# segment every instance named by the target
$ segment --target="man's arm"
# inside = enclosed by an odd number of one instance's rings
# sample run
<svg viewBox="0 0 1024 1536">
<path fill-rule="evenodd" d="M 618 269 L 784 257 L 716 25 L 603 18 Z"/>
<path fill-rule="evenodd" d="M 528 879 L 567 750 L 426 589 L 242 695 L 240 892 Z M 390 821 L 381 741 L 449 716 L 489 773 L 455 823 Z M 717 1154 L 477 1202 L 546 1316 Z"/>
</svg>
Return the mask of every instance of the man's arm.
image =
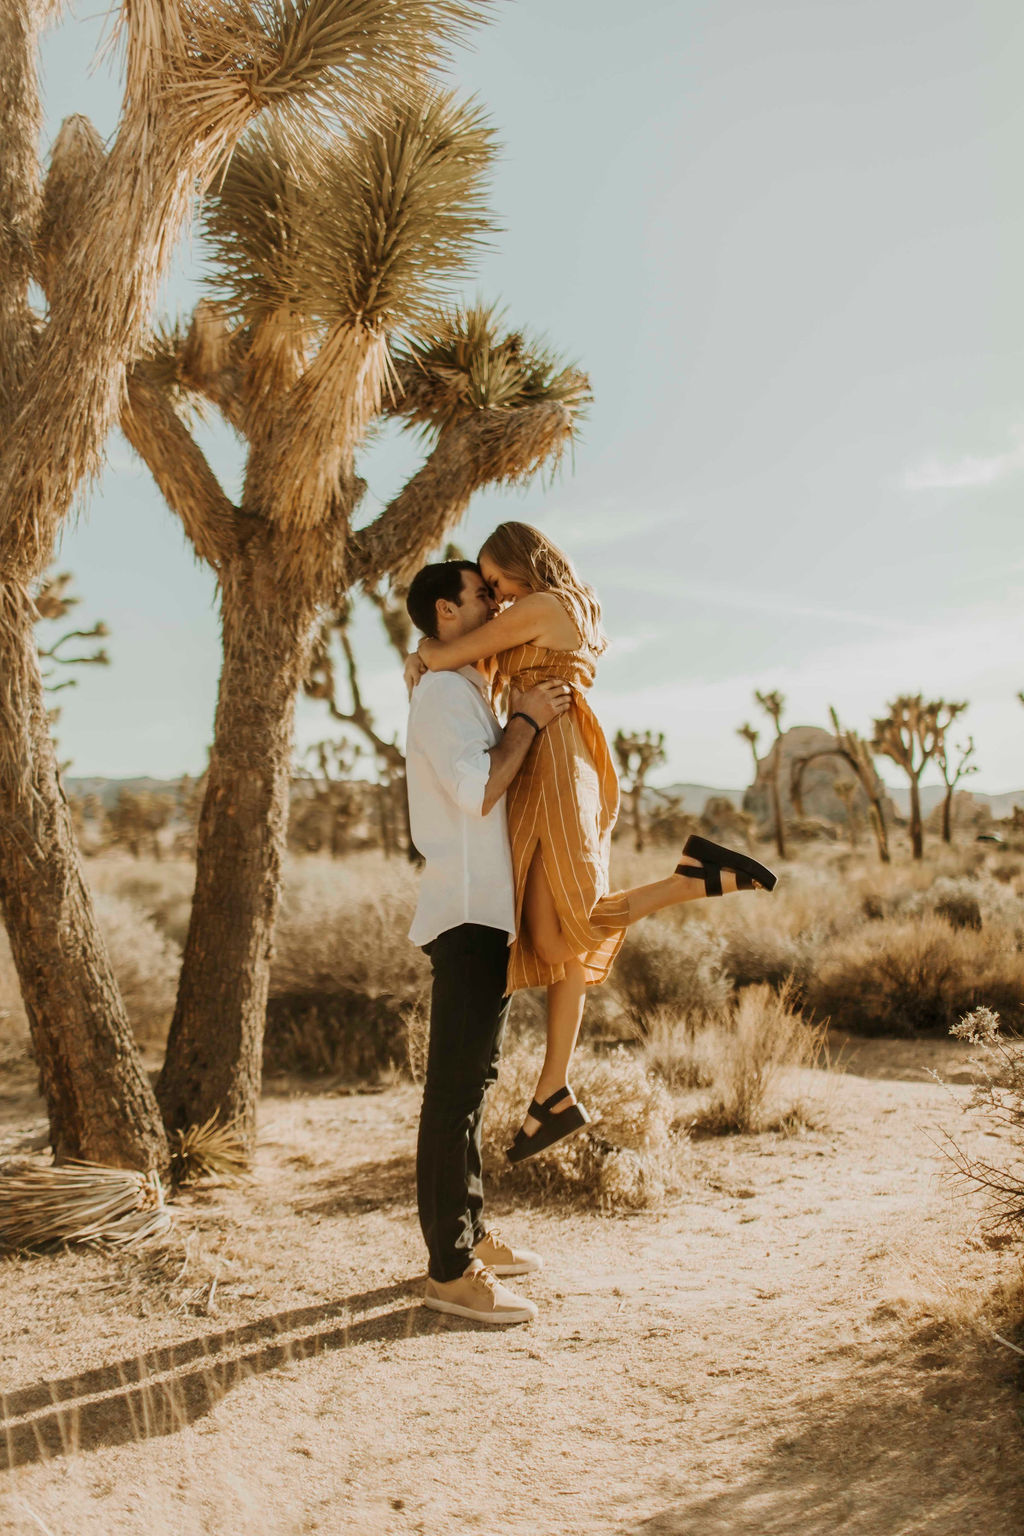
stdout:
<svg viewBox="0 0 1024 1536">
<path fill-rule="evenodd" d="M 571 702 L 571 691 L 567 684 L 550 680 L 539 684 L 519 697 L 516 708 L 531 719 L 525 719 L 517 712 L 506 725 L 502 741 L 489 750 L 491 764 L 480 813 L 486 816 L 505 792 L 523 763 L 538 734 L 553 720 L 567 711 Z M 532 718 L 537 728 L 529 722 Z"/>
</svg>

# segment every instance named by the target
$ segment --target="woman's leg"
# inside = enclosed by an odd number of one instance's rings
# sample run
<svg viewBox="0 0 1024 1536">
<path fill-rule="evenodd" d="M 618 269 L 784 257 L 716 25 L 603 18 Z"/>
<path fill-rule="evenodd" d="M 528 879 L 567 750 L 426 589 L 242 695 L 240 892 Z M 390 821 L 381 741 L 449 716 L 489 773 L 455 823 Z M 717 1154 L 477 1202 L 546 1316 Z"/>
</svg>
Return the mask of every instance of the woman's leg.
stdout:
<svg viewBox="0 0 1024 1536">
<path fill-rule="evenodd" d="M 568 1086 L 568 1073 L 581 1025 L 586 990 L 582 963 L 565 939 L 538 846 L 531 863 L 524 891 L 522 919 L 529 933 L 531 945 L 542 960 L 549 964 L 564 966 L 564 978 L 547 987 L 547 1033 L 545 1057 L 534 1097 L 542 1103 L 560 1088 Z M 529 1114 L 524 1121 L 525 1132 L 531 1136 L 538 1128 L 538 1122 Z M 573 1094 L 552 1110 L 558 1114 L 576 1101 Z"/>
<path fill-rule="evenodd" d="M 631 889 L 624 893 L 628 900 L 628 926 L 658 911 L 696 899 L 703 899 L 706 894 L 704 882 L 699 879 L 674 874 L 662 880 Z M 723 894 L 735 893 L 738 889 L 734 871 L 722 869 L 721 876 Z M 684 855 L 679 859 L 681 864 L 700 867 L 701 860 Z"/>
</svg>

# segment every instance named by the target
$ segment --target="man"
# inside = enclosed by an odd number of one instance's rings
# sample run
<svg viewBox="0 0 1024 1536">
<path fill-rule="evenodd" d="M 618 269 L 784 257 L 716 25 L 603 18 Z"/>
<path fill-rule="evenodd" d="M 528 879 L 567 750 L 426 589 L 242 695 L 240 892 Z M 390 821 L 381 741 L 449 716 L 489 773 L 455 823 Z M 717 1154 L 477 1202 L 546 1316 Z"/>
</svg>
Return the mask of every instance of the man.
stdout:
<svg viewBox="0 0 1024 1536">
<path fill-rule="evenodd" d="M 430 1258 L 424 1303 L 432 1309 L 493 1324 L 524 1322 L 536 1317 L 536 1305 L 500 1284 L 498 1277 L 535 1272 L 542 1266 L 535 1255 L 513 1249 L 484 1227 L 481 1170 L 481 1130 L 485 1092 L 496 1076 L 509 1000 L 504 996 L 508 945 L 515 931 L 515 894 L 504 795 L 539 732 L 570 706 L 566 684 L 547 681 L 517 697 L 504 732 L 491 710 L 487 680 L 479 667 L 427 673 L 412 691 L 407 738 L 407 780 L 413 841 L 426 862 L 410 938 L 430 956 L 433 973 L 428 1058 L 417 1148 L 418 1215 Z M 457 639 L 493 617 L 498 608 L 475 563 L 462 560 L 428 565 L 412 581 L 406 603 L 412 621 L 424 634 L 444 640 Z"/>
</svg>

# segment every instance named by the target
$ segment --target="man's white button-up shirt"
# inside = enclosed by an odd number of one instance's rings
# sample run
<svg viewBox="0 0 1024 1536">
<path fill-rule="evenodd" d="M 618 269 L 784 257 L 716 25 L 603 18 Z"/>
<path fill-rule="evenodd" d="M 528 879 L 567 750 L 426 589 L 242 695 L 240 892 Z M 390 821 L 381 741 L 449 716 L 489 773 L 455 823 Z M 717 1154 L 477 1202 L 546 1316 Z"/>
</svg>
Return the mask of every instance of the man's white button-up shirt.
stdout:
<svg viewBox="0 0 1024 1536">
<path fill-rule="evenodd" d="M 424 859 L 418 903 L 409 938 L 422 947 L 450 928 L 469 923 L 505 930 L 512 938 L 515 930 L 514 883 L 504 794 L 486 816 L 481 812 L 491 764 L 489 750 L 500 742 L 503 733 L 487 699 L 485 680 L 473 666 L 456 671 L 427 672 L 413 690 L 407 732 L 407 780 L 412 838 Z"/>
</svg>

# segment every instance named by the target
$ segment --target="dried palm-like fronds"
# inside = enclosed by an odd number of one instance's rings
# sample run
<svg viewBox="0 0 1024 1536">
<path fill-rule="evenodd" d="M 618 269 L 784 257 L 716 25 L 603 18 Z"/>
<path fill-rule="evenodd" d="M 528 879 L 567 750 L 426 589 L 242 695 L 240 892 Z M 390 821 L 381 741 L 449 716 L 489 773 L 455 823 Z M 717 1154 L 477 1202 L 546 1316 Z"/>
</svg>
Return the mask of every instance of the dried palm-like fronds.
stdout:
<svg viewBox="0 0 1024 1536">
<path fill-rule="evenodd" d="M 326 341 L 280 411 L 282 427 L 270 476 L 259 486 L 260 500 L 276 520 L 298 529 L 312 527 L 330 514 L 342 487 L 351 485 L 353 450 L 381 406 L 390 378 L 388 331 L 411 323 L 455 274 L 464 271 L 470 253 L 488 227 L 483 191 L 493 151 L 492 135 L 476 105 L 458 103 L 450 94 L 427 89 L 332 146 L 301 210 L 302 225 L 287 262 L 274 267 L 274 278 L 288 276 L 293 304 L 326 330 Z"/>
<path fill-rule="evenodd" d="M 578 422 L 584 415 L 592 397 L 588 378 L 576 365 L 561 358 L 550 347 L 522 330 L 505 330 L 503 310 L 480 302 L 472 306 L 437 312 L 395 358 L 403 390 L 392 409 L 430 436 L 442 431 L 468 413 L 548 402 L 561 403 Z"/>
<path fill-rule="evenodd" d="M 256 110 L 269 106 L 280 109 L 300 105 L 305 120 L 335 110 L 340 96 L 350 113 L 372 106 L 384 94 L 392 95 L 445 61 L 451 44 L 488 17 L 491 0 L 204 0 L 179 7 L 185 19 L 184 45 L 166 50 L 169 78 L 167 108 L 181 137 L 193 137 L 200 122 L 209 136 L 233 140 Z"/>
<path fill-rule="evenodd" d="M 234 324 L 252 330 L 296 300 L 296 266 L 301 257 L 299 229 L 317 172 L 316 148 L 312 138 L 272 119 L 251 129 L 237 146 L 225 173 L 203 203 L 202 230 L 215 262 L 207 271 L 206 283 L 221 308 Z"/>
<path fill-rule="evenodd" d="M 165 1233 L 172 1224 L 157 1173 L 146 1174 L 89 1163 L 73 1163 L 51 1167 L 29 1167 L 0 1176 L 0 1247 L 15 1251 L 48 1248 L 64 1243 L 104 1243 L 124 1247 Z"/>
<path fill-rule="evenodd" d="M 42 211 L 36 237 L 37 271 L 42 287 L 49 293 L 57 269 L 79 229 L 98 175 L 104 165 L 105 153 L 102 139 L 87 117 L 77 114 L 64 119 L 52 148 L 49 168 L 44 186 Z"/>
<path fill-rule="evenodd" d="M 172 1180 L 178 1185 L 193 1183 L 205 1177 L 240 1178 L 249 1171 L 249 1160 L 243 1136 L 236 1121 L 221 1125 L 216 1113 L 203 1124 L 176 1131 L 172 1138 L 171 1161 Z"/>
<path fill-rule="evenodd" d="M 333 145 L 312 191 L 302 233 L 302 261 L 296 272 L 300 307 L 328 327 L 387 324 L 391 329 L 408 326 L 444 295 L 453 277 L 463 275 L 482 240 L 494 228 L 485 199 L 497 143 L 481 107 L 440 91 L 423 87 L 403 102 L 371 116 L 364 126 Z"/>
</svg>

